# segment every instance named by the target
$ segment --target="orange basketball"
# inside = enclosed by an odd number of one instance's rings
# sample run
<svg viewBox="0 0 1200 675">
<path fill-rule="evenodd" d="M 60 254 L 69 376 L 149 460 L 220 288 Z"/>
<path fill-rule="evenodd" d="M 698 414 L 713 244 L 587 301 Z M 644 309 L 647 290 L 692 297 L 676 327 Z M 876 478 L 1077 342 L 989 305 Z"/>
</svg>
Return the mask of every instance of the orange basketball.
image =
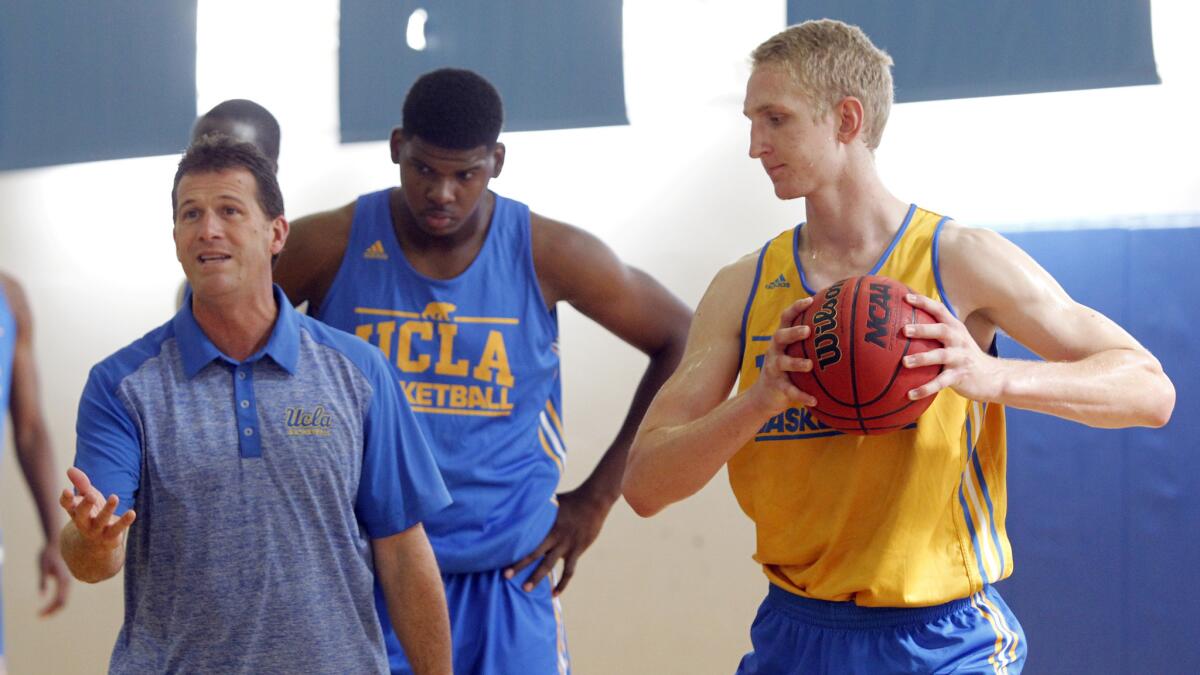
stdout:
<svg viewBox="0 0 1200 675">
<path fill-rule="evenodd" d="M 937 322 L 930 314 L 905 302 L 904 296 L 911 291 L 907 286 L 890 278 L 877 276 L 859 276 L 842 280 L 817 293 L 812 304 L 797 318 L 793 325 L 809 325 L 812 336 L 787 346 L 787 354 L 813 360 L 813 370 L 807 373 L 789 372 L 794 385 L 817 398 L 817 405 L 811 411 L 816 419 L 835 429 L 851 434 L 881 434 L 900 429 L 914 422 L 933 401 L 934 396 L 909 401 L 907 392 L 930 381 L 940 373 L 941 365 L 907 368 L 902 365 L 904 356 L 938 348 L 942 345 L 935 340 L 911 339 L 902 334 L 906 324 Z"/>
</svg>

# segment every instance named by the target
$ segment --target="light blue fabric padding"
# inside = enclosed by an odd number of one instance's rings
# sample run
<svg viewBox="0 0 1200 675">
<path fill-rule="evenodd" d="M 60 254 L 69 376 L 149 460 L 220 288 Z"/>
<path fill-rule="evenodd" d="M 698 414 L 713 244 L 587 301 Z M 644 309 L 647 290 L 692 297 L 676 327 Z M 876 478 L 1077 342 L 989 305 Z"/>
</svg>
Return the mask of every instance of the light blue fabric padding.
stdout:
<svg viewBox="0 0 1200 675">
<path fill-rule="evenodd" d="M 902 102 L 1045 92 L 1159 83 L 1152 45 L 1149 0 L 1023 0 L 1009 3 L 990 0 L 926 0 L 922 2 L 896 2 L 892 0 L 787 0 L 787 24 L 828 17 L 860 26 L 877 46 L 889 53 L 894 61 L 895 101 Z"/>
<path fill-rule="evenodd" d="M 1004 586 L 1006 598 L 1033 640 L 1029 670 L 1041 673 L 1200 673 L 1200 650 L 1196 650 L 1195 609 L 1200 606 L 1200 587 L 1185 576 L 1200 567 L 1200 540 L 1194 533 L 1200 506 L 1200 455 L 1195 451 L 1200 433 L 1200 341 L 1196 340 L 1200 278 L 1193 267 L 1200 258 L 1200 214 L 1129 218 L 1140 229 L 1112 229 L 1120 220 L 1105 222 L 1107 229 L 1090 229 L 1087 221 L 1074 230 L 1030 231 L 1006 234 L 1052 273 L 1076 300 L 1113 318 L 1156 355 L 1176 387 L 1176 407 L 1170 423 L 1162 429 L 1103 430 L 1009 408 L 1008 531 L 1014 548 L 1015 572 Z M 1000 336 L 1000 353 L 1008 357 L 1037 358 L 1006 336 Z M 1152 229 L 1156 222 L 1173 225 L 1170 229 Z"/>
</svg>

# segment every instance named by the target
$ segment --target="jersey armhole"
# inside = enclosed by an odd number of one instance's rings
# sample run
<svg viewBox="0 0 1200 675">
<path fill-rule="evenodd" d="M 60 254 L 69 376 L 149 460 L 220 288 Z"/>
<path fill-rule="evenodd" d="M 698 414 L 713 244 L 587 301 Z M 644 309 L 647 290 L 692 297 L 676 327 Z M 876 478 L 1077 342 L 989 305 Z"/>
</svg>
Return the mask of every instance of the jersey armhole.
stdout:
<svg viewBox="0 0 1200 675">
<path fill-rule="evenodd" d="M 955 318 L 959 318 L 948 297 L 945 289 L 940 269 L 940 252 L 939 250 L 940 238 L 944 224 L 951 219 L 947 216 L 943 216 L 936 226 L 934 231 L 931 249 L 933 274 L 937 290 L 943 303 Z"/>
<path fill-rule="evenodd" d="M 767 251 L 773 240 L 769 240 L 761 250 L 756 264 L 756 268 L 751 288 L 750 288 L 745 306 L 741 323 L 739 357 L 739 364 L 744 363 L 747 339 L 748 321 L 752 305 L 757 293 L 759 282 L 761 278 L 762 268 Z"/>
<path fill-rule="evenodd" d="M 310 298 L 307 315 L 321 319 L 328 301 L 339 287 L 345 275 L 350 274 L 347 270 L 350 266 L 349 255 L 359 226 L 359 209 L 363 207 L 363 203 L 376 193 L 372 193 L 357 198 L 345 244 L 345 248 L 339 262 L 337 271 L 325 292 L 319 304 L 314 308 Z M 386 189 L 383 200 L 387 204 L 390 189 Z"/>
<path fill-rule="evenodd" d="M 532 221 L 533 213 L 526 205 L 523 211 L 523 225 L 521 234 L 524 264 L 526 272 L 530 279 L 530 293 L 534 296 L 535 304 L 542 309 L 539 314 L 548 330 L 557 338 L 558 326 L 557 304 L 552 308 L 547 306 L 546 299 L 534 259 L 532 237 L 533 226 Z M 509 200 L 512 205 L 523 204 Z M 502 198 L 496 194 L 497 203 Z"/>
</svg>

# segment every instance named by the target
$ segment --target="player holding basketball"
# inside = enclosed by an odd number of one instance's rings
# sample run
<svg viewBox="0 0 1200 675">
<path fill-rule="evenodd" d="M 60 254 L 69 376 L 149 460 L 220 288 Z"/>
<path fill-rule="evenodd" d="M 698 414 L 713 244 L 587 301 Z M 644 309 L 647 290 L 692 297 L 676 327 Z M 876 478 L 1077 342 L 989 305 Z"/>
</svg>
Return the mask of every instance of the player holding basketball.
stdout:
<svg viewBox="0 0 1200 675">
<path fill-rule="evenodd" d="M 717 273 L 697 310 L 683 362 L 649 408 L 631 452 L 623 490 L 634 509 L 646 517 L 700 490 L 727 462 L 735 497 L 757 526 L 757 552 L 771 586 L 750 632 L 754 650 L 743 658 L 738 673 L 1019 672 L 1026 655 L 1023 631 L 991 584 L 1010 575 L 1013 562 L 1003 523 L 1006 511 L 1004 405 L 1039 411 L 1099 427 L 1165 425 L 1174 405 L 1174 389 L 1157 360 L 1115 323 L 1073 300 L 1026 254 L 990 231 L 967 227 L 897 199 L 883 186 L 872 161 L 892 102 L 891 60 L 857 28 L 826 19 L 791 27 L 756 48 L 743 111 L 751 121 L 750 156 L 761 161 L 779 199 L 805 198 L 806 222 Z M 913 336 L 937 339 L 944 347 L 907 358 L 906 365 L 941 364 L 941 374 L 909 395 L 938 397 L 913 428 L 879 436 L 849 436 L 818 427 L 804 409 L 816 400 L 792 385 L 786 373 L 810 370 L 812 363 L 783 354 L 788 343 L 809 338 L 807 327 L 789 327 L 814 292 L 840 279 L 869 272 L 894 277 L 918 292 L 911 303 L 932 313 L 938 324 L 904 330 Z M 998 359 L 992 347 L 1000 329 L 1045 358 L 1046 363 Z M 726 399 L 736 379 L 739 392 Z"/>
<path fill-rule="evenodd" d="M 399 369 L 400 382 L 433 448 L 455 504 L 425 522 L 448 592 L 457 672 L 550 674 L 570 670 L 557 597 L 568 585 L 580 555 L 595 539 L 619 492 L 626 451 L 648 402 L 673 369 L 684 347 L 688 309 L 649 276 L 622 263 L 604 243 L 580 229 L 531 213 L 525 205 L 488 191 L 489 181 L 501 173 L 506 147 L 497 141 L 502 125 L 502 100 L 489 82 L 471 71 L 444 69 L 421 76 L 406 95 L 402 126 L 391 133 L 391 159 L 400 166 L 401 186 L 369 194 L 340 209 L 298 220 L 275 275 L 294 303 L 308 300 L 311 314 L 378 345 Z M 563 300 L 651 358 L 620 432 L 589 478 L 577 489 L 555 496 L 564 461 L 556 304 Z M 389 640 L 393 672 L 408 672 L 403 652 Z M 549 573 L 560 559 L 564 570 L 556 585 Z"/>
<path fill-rule="evenodd" d="M 18 461 L 35 503 L 46 542 L 39 555 L 39 587 L 45 593 L 48 581 L 53 580 L 52 598 L 39 612 L 42 617 L 58 612 L 66 602 L 70 577 L 58 552 L 59 517 L 55 502 L 57 492 L 54 455 L 40 404 L 37 370 L 33 352 L 32 313 L 24 290 L 14 278 L 0 272 L 0 430 L 3 429 L 3 411 L 7 411 L 12 419 L 14 444 Z M 2 606 L 0 606 L 0 675 L 6 673 Z M 0 568 L 3 562 L 3 549 L 0 545 Z"/>
</svg>

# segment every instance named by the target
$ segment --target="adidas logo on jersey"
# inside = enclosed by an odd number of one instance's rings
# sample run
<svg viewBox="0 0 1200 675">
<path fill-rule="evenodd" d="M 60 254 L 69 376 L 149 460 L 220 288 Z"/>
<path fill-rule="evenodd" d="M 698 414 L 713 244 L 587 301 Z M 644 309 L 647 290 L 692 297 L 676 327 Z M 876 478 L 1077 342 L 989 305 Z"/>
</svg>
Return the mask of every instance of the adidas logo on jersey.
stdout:
<svg viewBox="0 0 1200 675">
<path fill-rule="evenodd" d="M 388 256 L 383 247 L 381 240 L 378 240 L 367 248 L 363 255 L 364 259 L 383 260 L 387 260 Z"/>
<path fill-rule="evenodd" d="M 790 288 L 790 283 L 786 279 L 782 272 L 778 277 L 765 286 L 766 289 Z"/>
</svg>

